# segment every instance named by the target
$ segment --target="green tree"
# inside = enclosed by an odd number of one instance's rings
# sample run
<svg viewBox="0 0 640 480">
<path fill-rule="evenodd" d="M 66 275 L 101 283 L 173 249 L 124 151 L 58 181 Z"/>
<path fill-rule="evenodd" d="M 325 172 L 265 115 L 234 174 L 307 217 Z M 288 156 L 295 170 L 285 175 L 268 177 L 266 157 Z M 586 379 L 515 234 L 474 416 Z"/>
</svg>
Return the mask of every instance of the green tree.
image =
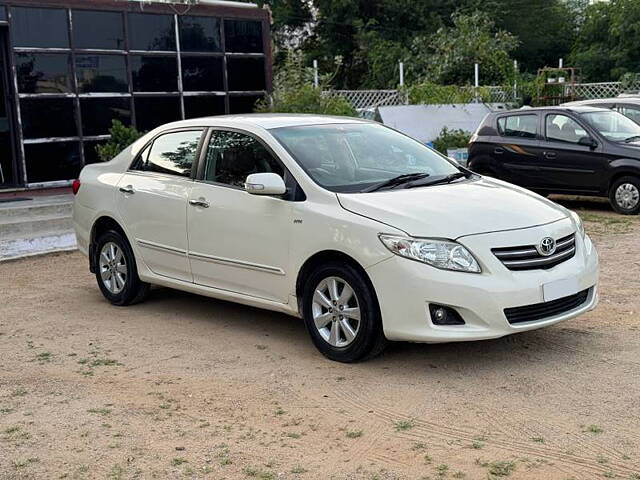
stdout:
<svg viewBox="0 0 640 480">
<path fill-rule="evenodd" d="M 112 159 L 145 134 L 141 133 L 133 127 L 128 127 L 118 120 L 112 120 L 112 126 L 109 131 L 111 137 L 108 142 L 103 145 L 96 145 L 96 151 L 101 161 L 108 161 Z"/>
<path fill-rule="evenodd" d="M 582 69 L 583 78 L 592 81 L 613 81 L 618 80 L 626 74 L 640 71 L 640 51 L 637 47 L 640 43 L 640 3 L 636 0 L 612 0 L 608 2 L 600 2 L 589 6 L 585 11 L 585 18 L 571 53 L 571 59 L 574 64 Z"/>
<path fill-rule="evenodd" d="M 458 12 L 453 15 L 453 26 L 441 28 L 431 37 L 419 37 L 414 41 L 412 62 L 425 72 L 427 79 L 441 84 L 460 85 L 474 83 L 474 63 L 479 63 L 480 80 L 483 85 L 502 84 L 513 74 L 513 66 L 510 54 L 518 45 L 518 39 L 506 31 L 498 29 L 486 13 L 476 11 L 469 14 Z"/>
</svg>

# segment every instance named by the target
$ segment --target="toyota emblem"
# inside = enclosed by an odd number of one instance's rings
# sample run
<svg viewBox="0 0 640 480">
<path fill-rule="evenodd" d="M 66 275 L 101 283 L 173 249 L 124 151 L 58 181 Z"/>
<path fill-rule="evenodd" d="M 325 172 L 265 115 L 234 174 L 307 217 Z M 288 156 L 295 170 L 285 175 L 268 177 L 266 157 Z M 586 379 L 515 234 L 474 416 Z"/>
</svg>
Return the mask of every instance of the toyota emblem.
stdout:
<svg viewBox="0 0 640 480">
<path fill-rule="evenodd" d="M 544 237 L 541 241 L 537 249 L 540 255 L 545 256 L 549 256 L 553 254 L 556 250 L 556 240 L 550 237 Z"/>
</svg>

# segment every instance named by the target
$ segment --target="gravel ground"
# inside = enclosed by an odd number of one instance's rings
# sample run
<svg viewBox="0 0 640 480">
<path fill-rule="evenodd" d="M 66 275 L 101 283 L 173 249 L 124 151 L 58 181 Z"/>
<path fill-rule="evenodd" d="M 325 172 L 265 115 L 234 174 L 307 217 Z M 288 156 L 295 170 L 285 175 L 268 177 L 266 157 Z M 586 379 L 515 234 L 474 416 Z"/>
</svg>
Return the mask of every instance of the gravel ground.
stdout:
<svg viewBox="0 0 640 480">
<path fill-rule="evenodd" d="M 601 303 L 596 311 L 556 326 L 492 341 L 438 345 L 392 344 L 383 356 L 367 363 L 346 365 L 326 361 L 312 346 L 301 322 L 291 317 L 166 289 L 155 289 L 147 302 L 128 308 L 113 307 L 103 300 L 81 254 L 59 254 L 0 264 L 0 478 L 75 479 L 93 478 L 330 479 L 576 479 L 609 478 L 640 479 L 640 219 L 613 215 L 602 202 L 562 199 L 571 208 L 579 208 L 601 255 Z"/>
</svg>

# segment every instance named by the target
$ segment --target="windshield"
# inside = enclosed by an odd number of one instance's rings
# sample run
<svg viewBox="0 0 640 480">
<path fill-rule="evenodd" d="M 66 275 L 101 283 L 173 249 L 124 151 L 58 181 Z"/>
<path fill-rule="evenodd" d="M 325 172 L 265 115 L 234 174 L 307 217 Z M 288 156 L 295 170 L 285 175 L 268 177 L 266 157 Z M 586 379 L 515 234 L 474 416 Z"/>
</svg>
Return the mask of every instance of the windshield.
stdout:
<svg viewBox="0 0 640 480">
<path fill-rule="evenodd" d="M 597 111 L 582 113 L 581 116 L 600 133 L 606 138 L 613 141 L 624 141 L 629 139 L 640 140 L 640 138 L 634 138 L 640 135 L 640 126 L 630 119 L 620 113 L 608 110 Z"/>
<path fill-rule="evenodd" d="M 461 171 L 442 156 L 419 142 L 382 125 L 374 124 L 355 123 L 353 124 L 334 124 L 286 127 L 270 130 L 271 134 L 281 143 L 316 183 L 334 192 L 362 192 L 373 186 L 402 175 L 422 173 L 431 178 L 447 176 Z"/>
</svg>

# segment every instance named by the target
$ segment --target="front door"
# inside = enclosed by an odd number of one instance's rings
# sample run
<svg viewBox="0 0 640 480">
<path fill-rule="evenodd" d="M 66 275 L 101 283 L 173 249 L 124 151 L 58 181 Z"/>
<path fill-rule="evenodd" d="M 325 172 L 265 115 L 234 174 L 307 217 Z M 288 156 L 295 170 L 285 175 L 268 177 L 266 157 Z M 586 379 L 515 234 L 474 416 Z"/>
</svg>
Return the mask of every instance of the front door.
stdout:
<svg viewBox="0 0 640 480">
<path fill-rule="evenodd" d="M 501 179 L 528 188 L 535 188 L 538 182 L 536 176 L 537 151 L 539 146 L 538 131 L 538 116 L 534 113 L 523 114 L 519 113 L 511 115 L 505 115 L 498 118 L 497 125 L 500 136 L 499 142 L 492 146 L 493 150 L 488 153 L 501 168 L 498 173 Z"/>
<path fill-rule="evenodd" d="M 606 167 L 602 143 L 593 149 L 589 146 L 577 143 L 581 138 L 590 136 L 586 128 L 574 119 L 564 114 L 548 113 L 544 119 L 544 125 L 546 141 L 542 142 L 538 159 L 540 170 L 544 183 L 540 187 L 554 191 L 560 191 L 580 193 L 597 193 L 600 189 L 603 171 Z"/>
<path fill-rule="evenodd" d="M 13 144 L 11 105 L 12 105 L 9 83 L 9 72 L 6 51 L 6 38 L 7 32 L 6 28 L 2 27 L 0 29 L 0 189 L 15 186 L 19 183 L 18 174 L 16 166 Z"/>
<path fill-rule="evenodd" d="M 189 196 L 194 183 L 191 178 L 191 171 L 199 146 L 202 130 L 182 130 L 165 133 L 156 138 L 136 159 L 130 169 L 119 181 L 118 189 L 115 193 L 118 212 L 124 219 L 131 243 L 135 243 L 149 269 L 156 274 L 188 282 L 192 281 L 187 252 L 186 214 Z"/>
<path fill-rule="evenodd" d="M 288 302 L 289 288 L 289 250 L 292 221 L 292 202 L 279 197 L 252 195 L 243 190 L 247 174 L 271 172 L 284 176 L 285 170 L 279 160 L 259 141 L 251 135 L 233 131 L 217 130 L 212 133 L 202 170 L 190 193 L 187 215 L 189 248 L 189 256 L 194 283 L 283 303 Z"/>
</svg>

